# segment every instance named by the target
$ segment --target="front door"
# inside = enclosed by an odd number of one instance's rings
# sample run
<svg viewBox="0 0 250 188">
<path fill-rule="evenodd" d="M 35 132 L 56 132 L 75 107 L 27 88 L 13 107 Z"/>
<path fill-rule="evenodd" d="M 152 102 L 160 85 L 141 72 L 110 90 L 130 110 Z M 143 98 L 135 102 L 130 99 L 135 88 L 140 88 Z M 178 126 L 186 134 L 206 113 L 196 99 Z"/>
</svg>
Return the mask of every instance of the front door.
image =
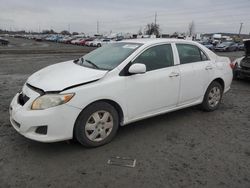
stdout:
<svg viewBox="0 0 250 188">
<path fill-rule="evenodd" d="M 126 91 L 127 107 L 128 111 L 129 119 L 136 119 L 156 113 L 160 112 L 166 109 L 174 107 L 177 105 L 179 94 L 180 74 L 178 68 L 174 64 L 172 48 L 171 44 L 163 44 L 161 45 L 153 46 L 143 51 L 131 64 L 140 63 L 145 64 L 147 69 L 146 73 L 127 76 L 125 77 L 126 81 Z"/>
</svg>

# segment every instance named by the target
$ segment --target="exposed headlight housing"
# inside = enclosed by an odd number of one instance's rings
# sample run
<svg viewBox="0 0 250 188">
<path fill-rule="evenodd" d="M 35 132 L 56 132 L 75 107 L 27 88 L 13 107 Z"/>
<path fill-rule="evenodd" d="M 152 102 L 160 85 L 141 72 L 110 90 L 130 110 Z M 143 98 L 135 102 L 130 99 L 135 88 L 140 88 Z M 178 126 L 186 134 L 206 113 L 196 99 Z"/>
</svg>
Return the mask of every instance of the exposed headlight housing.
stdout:
<svg viewBox="0 0 250 188">
<path fill-rule="evenodd" d="M 32 104 L 31 109 L 34 110 L 42 110 L 53 107 L 63 104 L 67 103 L 69 101 L 73 98 L 74 94 L 75 93 L 71 93 L 67 94 L 46 94 L 39 97 L 35 99 L 33 103 Z"/>
</svg>

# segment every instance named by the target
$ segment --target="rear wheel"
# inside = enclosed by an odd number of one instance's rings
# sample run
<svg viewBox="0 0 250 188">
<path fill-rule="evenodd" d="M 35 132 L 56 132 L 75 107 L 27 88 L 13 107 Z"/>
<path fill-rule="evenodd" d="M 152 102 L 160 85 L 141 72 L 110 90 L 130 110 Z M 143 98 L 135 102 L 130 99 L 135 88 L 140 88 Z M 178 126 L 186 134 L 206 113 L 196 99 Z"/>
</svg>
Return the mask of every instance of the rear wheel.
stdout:
<svg viewBox="0 0 250 188">
<path fill-rule="evenodd" d="M 212 111 L 216 110 L 219 106 L 221 102 L 223 91 L 222 87 L 220 83 L 216 81 L 213 81 L 209 86 L 206 92 L 203 100 L 202 107 L 205 111 Z"/>
<path fill-rule="evenodd" d="M 89 147 L 95 147 L 103 145 L 111 141 L 115 135 L 118 129 L 119 125 L 119 117 L 117 112 L 115 108 L 111 105 L 105 102 L 97 102 L 87 107 L 86 109 L 82 111 L 77 120 L 75 124 L 74 135 L 78 142 L 79 142 L 83 145 Z"/>
</svg>

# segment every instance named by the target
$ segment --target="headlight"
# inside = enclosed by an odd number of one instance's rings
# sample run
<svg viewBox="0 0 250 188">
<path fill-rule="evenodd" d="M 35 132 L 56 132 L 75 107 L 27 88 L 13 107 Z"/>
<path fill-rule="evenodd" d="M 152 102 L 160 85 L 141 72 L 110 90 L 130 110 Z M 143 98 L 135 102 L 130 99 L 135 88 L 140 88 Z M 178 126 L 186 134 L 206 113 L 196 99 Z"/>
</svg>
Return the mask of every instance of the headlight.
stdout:
<svg viewBox="0 0 250 188">
<path fill-rule="evenodd" d="M 35 99 L 33 103 L 32 104 L 31 109 L 34 110 L 41 110 L 57 106 L 63 104 L 64 104 L 71 100 L 74 95 L 74 93 L 71 93 L 67 94 L 46 94 Z"/>
</svg>

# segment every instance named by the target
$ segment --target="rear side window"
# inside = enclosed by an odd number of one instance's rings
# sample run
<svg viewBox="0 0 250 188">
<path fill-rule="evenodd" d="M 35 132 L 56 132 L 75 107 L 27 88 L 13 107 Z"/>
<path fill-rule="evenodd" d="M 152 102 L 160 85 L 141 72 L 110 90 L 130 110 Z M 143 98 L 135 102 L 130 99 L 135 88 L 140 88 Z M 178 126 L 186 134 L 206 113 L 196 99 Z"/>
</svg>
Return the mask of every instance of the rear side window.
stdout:
<svg viewBox="0 0 250 188">
<path fill-rule="evenodd" d="M 173 54 L 171 44 L 163 44 L 165 45 L 161 45 L 155 46 L 150 48 L 145 51 L 140 55 L 133 61 L 133 64 L 138 63 L 145 64 L 146 66 L 147 71 L 149 71 L 163 68 L 168 67 L 174 65 Z"/>
<path fill-rule="evenodd" d="M 180 64 L 184 64 L 208 60 L 208 58 L 204 52 L 200 50 L 197 46 L 188 44 L 176 44 L 179 55 L 180 60 Z"/>
</svg>

